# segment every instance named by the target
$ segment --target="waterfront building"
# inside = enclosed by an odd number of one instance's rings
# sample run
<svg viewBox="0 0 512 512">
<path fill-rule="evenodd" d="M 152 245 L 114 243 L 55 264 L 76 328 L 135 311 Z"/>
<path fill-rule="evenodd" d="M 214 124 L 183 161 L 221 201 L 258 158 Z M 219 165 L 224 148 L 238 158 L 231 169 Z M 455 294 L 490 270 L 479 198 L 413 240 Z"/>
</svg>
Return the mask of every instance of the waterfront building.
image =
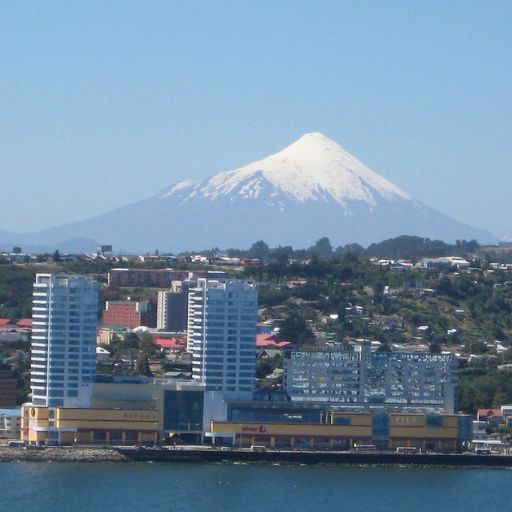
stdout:
<svg viewBox="0 0 512 512">
<path fill-rule="evenodd" d="M 254 283 L 235 280 L 225 280 L 199 279 L 196 287 L 189 289 L 187 350 L 192 353 L 193 361 L 192 378 L 198 381 L 204 382 L 207 390 L 223 392 L 225 396 L 234 399 L 252 399 L 254 388 L 256 348 L 257 302 L 257 289 Z"/>
<path fill-rule="evenodd" d="M 37 274 L 33 294 L 33 318 L 31 378 L 32 402 L 34 406 L 51 407 L 87 407 L 90 402 L 91 390 L 96 376 L 96 337 L 98 294 L 98 287 L 92 278 L 84 276 L 74 276 L 62 274 Z"/>
<path fill-rule="evenodd" d="M 0 439 L 15 439 L 19 438 L 20 434 L 20 408 L 4 409 L 0 409 Z"/>
<path fill-rule="evenodd" d="M 67 407 L 35 407 L 31 404 L 24 404 L 21 413 L 21 440 L 30 444 L 88 444 L 133 445 L 137 443 L 150 444 L 168 442 L 178 437 L 182 443 L 199 444 L 203 436 L 204 412 L 206 406 L 210 411 L 216 404 L 207 406 L 203 384 L 189 381 L 172 381 L 164 379 L 153 379 L 145 377 L 126 377 L 98 376 L 99 382 L 94 384 L 89 408 Z"/>
<path fill-rule="evenodd" d="M 472 429 L 472 417 L 465 415 L 446 415 L 415 413 L 391 412 L 381 413 L 344 411 L 321 414 L 319 419 L 309 416 L 300 421 L 300 412 L 295 419 L 283 421 L 274 416 L 273 420 L 249 421 L 212 421 L 206 436 L 213 444 L 232 444 L 238 446 L 263 446 L 282 449 L 349 450 L 362 446 L 369 448 L 387 450 L 407 449 L 416 450 L 455 451 L 463 449 L 471 441 Z"/>
<path fill-rule="evenodd" d="M 313 402 L 330 402 L 346 404 L 386 404 L 433 407 L 441 412 L 454 413 L 455 407 L 456 373 L 458 365 L 452 354 L 436 354 L 400 351 L 396 352 L 372 352 L 370 345 L 362 344 L 347 349 L 331 348 L 320 350 L 286 350 L 284 356 L 283 388 L 292 401 Z"/>
<path fill-rule="evenodd" d="M 188 296 L 188 285 L 182 282 L 174 281 L 171 290 L 159 291 L 157 295 L 157 329 L 164 331 L 179 332 L 187 330 Z"/>
</svg>

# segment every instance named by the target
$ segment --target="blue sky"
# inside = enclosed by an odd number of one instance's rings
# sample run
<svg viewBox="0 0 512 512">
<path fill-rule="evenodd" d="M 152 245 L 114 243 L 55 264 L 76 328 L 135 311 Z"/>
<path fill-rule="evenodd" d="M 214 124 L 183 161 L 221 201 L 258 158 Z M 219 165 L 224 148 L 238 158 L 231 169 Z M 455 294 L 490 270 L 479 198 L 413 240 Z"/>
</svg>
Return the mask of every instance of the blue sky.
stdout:
<svg viewBox="0 0 512 512">
<path fill-rule="evenodd" d="M 334 139 L 363 162 L 423 202 L 468 223 L 501 235 L 512 231 L 512 2 L 508 1 L 262 1 L 164 1 L 134 2 L 126 1 L 42 1 L 4 2 L 0 8 L 0 164 L 3 194 L 0 203 L 0 230 L 30 231 L 83 218 L 150 196 L 179 180 L 201 178 L 248 163 L 287 146 L 305 132 L 319 131 Z"/>
</svg>

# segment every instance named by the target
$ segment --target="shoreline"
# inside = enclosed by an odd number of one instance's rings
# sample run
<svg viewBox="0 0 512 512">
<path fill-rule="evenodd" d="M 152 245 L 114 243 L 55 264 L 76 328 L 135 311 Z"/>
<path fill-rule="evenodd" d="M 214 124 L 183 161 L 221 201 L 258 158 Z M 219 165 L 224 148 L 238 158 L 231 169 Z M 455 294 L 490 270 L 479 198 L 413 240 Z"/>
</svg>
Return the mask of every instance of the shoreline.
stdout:
<svg viewBox="0 0 512 512">
<path fill-rule="evenodd" d="M 397 466 L 409 465 L 422 466 L 485 467 L 512 467 L 512 455 L 427 454 L 402 454 L 386 452 L 358 453 L 348 452 L 290 451 L 277 451 L 253 452 L 249 450 L 237 449 L 224 450 L 208 448 L 188 447 L 173 449 L 162 448 L 104 447 L 47 447 L 39 449 L 28 449 L 17 447 L 0 447 L 0 462 L 48 462 L 101 463 L 154 462 L 189 463 L 268 463 L 299 464 L 374 465 Z"/>
<path fill-rule="evenodd" d="M 26 449 L 22 447 L 0 447 L 0 462 L 81 462 L 110 463 L 129 462 L 129 459 L 114 449 L 99 447 L 88 448 L 84 447 L 47 447 L 39 449 Z"/>
</svg>

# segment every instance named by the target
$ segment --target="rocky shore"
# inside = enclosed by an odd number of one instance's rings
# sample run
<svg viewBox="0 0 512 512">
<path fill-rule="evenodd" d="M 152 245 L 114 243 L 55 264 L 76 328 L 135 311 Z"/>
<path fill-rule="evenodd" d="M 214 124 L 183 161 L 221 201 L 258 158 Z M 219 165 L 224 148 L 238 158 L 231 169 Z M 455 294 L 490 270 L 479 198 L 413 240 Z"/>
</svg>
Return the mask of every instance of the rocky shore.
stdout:
<svg viewBox="0 0 512 512">
<path fill-rule="evenodd" d="M 25 449 L 21 447 L 0 447 L 0 462 L 12 462 L 16 461 L 35 462 L 106 462 L 110 463 L 115 462 L 125 462 L 129 460 L 127 457 L 114 450 L 102 448 L 68 447 L 48 447 L 41 449 Z"/>
</svg>

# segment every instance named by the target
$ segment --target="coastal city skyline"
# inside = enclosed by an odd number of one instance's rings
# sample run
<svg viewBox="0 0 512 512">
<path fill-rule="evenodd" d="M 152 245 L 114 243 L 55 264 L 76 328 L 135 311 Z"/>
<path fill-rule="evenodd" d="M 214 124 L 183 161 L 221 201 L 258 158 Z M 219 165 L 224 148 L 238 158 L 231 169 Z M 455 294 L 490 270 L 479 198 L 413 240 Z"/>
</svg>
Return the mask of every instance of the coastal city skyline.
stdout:
<svg viewBox="0 0 512 512">
<path fill-rule="evenodd" d="M 151 0 L 67 2 L 29 1 L 2 5 L 0 20 L 0 107 L 2 111 L 0 237 L 0 497 L 10 512 L 160 510 L 170 512 L 294 511 L 417 512 L 506 509 L 512 498 L 507 476 L 512 465 L 512 128 L 511 3 L 504 0 L 395 0 L 277 0 Z"/>
</svg>

